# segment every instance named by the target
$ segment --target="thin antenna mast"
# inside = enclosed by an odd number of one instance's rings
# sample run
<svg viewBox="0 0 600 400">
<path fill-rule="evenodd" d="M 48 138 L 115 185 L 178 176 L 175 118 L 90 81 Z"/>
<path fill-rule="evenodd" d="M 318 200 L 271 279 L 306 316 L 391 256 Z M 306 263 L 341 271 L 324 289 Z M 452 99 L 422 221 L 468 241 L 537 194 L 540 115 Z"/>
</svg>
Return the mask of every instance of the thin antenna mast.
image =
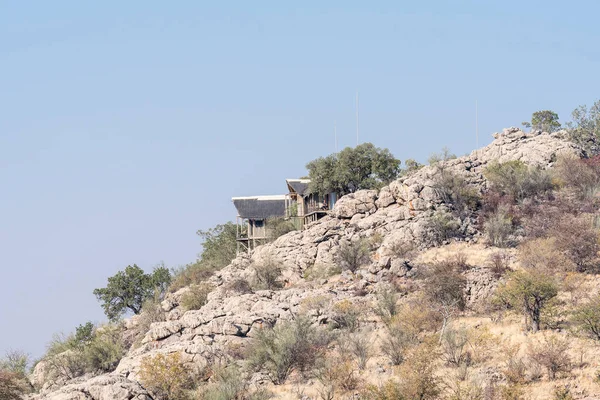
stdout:
<svg viewBox="0 0 600 400">
<path fill-rule="evenodd" d="M 477 99 L 475 103 L 476 119 L 476 149 L 480 148 L 479 147 L 478 140 L 478 103 Z"/>
<path fill-rule="evenodd" d="M 356 143 L 358 147 L 359 141 L 359 96 L 357 91 L 356 94 Z"/>
</svg>

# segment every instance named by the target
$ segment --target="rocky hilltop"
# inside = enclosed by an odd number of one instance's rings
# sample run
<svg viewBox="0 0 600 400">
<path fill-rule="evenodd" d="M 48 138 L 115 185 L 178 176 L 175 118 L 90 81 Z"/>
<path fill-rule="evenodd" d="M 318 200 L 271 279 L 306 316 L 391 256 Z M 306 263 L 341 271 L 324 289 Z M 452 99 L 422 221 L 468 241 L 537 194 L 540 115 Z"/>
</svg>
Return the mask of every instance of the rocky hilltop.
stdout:
<svg viewBox="0 0 600 400">
<path fill-rule="evenodd" d="M 242 255 L 209 279 L 214 288 L 208 295 L 206 304 L 198 310 L 185 311 L 180 302 L 189 287 L 168 295 L 161 304 L 167 319 L 151 325 L 140 345 L 130 350 L 112 374 L 82 378 L 58 387 L 43 382 L 44 365 L 38 365 L 33 376 L 34 383 L 42 389 L 30 399 L 66 400 L 85 399 L 104 400 L 153 398 L 138 382 L 141 362 L 146 356 L 179 352 L 184 363 L 199 368 L 231 352 L 231 348 L 243 347 L 263 327 L 305 312 L 316 324 L 330 324 L 335 304 L 346 299 L 355 304 L 372 305 L 380 289 L 393 282 L 409 282 L 420 267 L 419 257 L 432 249 L 461 243 L 465 246 L 476 246 L 486 252 L 478 222 L 470 215 L 457 213 L 436 186 L 436 177 L 445 170 L 463 178 L 468 187 L 480 194 L 485 192 L 488 184 L 482 172 L 490 163 L 519 160 L 527 164 L 549 168 L 562 153 L 582 157 L 582 150 L 568 140 L 564 132 L 548 133 L 524 133 L 515 127 L 496 134 L 493 143 L 466 156 L 423 167 L 404 176 L 378 191 L 365 190 L 341 197 L 330 215 L 312 224 L 302 231 L 291 232 L 266 245 L 260 247 L 251 255 Z M 252 266 L 267 263 L 274 260 L 283 267 L 281 290 L 258 290 L 251 293 L 239 292 L 231 283 L 242 279 L 251 280 L 255 272 Z M 342 244 L 362 240 L 369 242 L 370 261 L 354 272 L 346 271 L 336 274 L 321 273 L 335 268 L 338 253 Z M 497 277 L 481 263 L 466 271 L 468 304 L 475 305 L 486 297 L 497 284 Z M 449 239 L 436 232 L 435 220 L 441 216 L 454 225 L 456 233 Z M 380 318 L 373 312 L 364 315 L 375 339 L 383 326 Z M 268 385 L 267 377 L 257 372 L 251 379 L 257 385 Z M 384 375 L 389 368 L 382 362 L 374 369 Z M 126 322 L 130 330 L 134 329 L 137 323 L 135 317 Z"/>
</svg>

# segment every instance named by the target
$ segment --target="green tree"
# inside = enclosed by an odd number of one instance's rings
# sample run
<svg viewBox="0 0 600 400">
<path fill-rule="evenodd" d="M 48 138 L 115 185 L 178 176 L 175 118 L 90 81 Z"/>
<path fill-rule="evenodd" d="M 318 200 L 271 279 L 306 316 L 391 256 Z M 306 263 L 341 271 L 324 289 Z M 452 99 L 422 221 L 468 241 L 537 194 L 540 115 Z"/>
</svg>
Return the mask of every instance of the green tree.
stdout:
<svg viewBox="0 0 600 400">
<path fill-rule="evenodd" d="M 523 126 L 532 128 L 534 130 L 540 130 L 546 132 L 555 132 L 561 129 L 561 123 L 560 125 L 558 114 L 550 110 L 540 110 L 542 111 L 537 111 L 532 114 L 531 122 L 523 122 Z"/>
<path fill-rule="evenodd" d="M 596 155 L 600 153 L 600 147 L 597 142 L 600 140 L 600 100 L 598 100 L 588 109 L 586 105 L 581 105 L 572 112 L 572 121 L 567 124 L 568 131 L 571 138 L 574 142 L 582 146 L 588 153 L 588 155 Z"/>
<path fill-rule="evenodd" d="M 600 340 L 600 295 L 596 295 L 591 301 L 578 307 L 574 312 L 572 318 L 573 322 L 580 328 L 580 330 L 597 340 Z"/>
<path fill-rule="evenodd" d="M 200 256 L 200 262 L 207 266 L 216 269 L 220 269 L 226 266 L 236 257 L 237 245 L 237 225 L 231 222 L 217 225 L 205 231 L 201 230 L 197 230 L 197 235 L 201 236 L 203 250 Z"/>
<path fill-rule="evenodd" d="M 525 327 L 536 332 L 540 329 L 540 320 L 542 309 L 547 305 L 549 301 L 556 297 L 558 293 L 558 289 L 553 277 L 541 271 L 535 270 L 524 270 L 511 273 L 507 282 L 499 287 L 497 293 L 497 299 L 503 303 L 517 310 L 521 310 L 525 318 Z"/>
<path fill-rule="evenodd" d="M 336 192 L 340 195 L 351 193 L 363 189 L 374 189 L 382 186 L 397 178 L 400 172 L 400 160 L 396 159 L 388 149 L 376 148 L 372 143 L 365 143 L 353 148 L 347 147 L 337 154 L 319 158 L 308 163 L 306 167 L 309 172 L 309 176 L 311 180 L 310 191 L 323 195 L 332 192 Z"/>
<path fill-rule="evenodd" d="M 155 268 L 152 274 L 146 274 L 141 268 L 134 264 L 126 267 L 124 271 L 120 271 L 115 275 L 108 278 L 108 287 L 95 289 L 93 293 L 99 301 L 103 302 L 102 306 L 107 317 L 113 321 L 118 320 L 123 314 L 129 310 L 136 314 L 139 314 L 145 301 L 153 297 L 157 291 L 163 290 L 162 294 L 169 283 L 171 278 L 169 271 L 164 267 Z"/>
</svg>

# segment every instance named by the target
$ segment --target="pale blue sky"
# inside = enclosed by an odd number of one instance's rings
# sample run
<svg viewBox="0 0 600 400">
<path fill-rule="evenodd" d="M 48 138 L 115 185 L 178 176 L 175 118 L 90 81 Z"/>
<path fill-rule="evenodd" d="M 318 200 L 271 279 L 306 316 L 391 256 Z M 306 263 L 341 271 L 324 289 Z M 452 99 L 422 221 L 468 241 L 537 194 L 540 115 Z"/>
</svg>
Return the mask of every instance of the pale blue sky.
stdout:
<svg viewBox="0 0 600 400">
<path fill-rule="evenodd" d="M 491 133 L 521 122 L 537 109 L 555 109 L 565 121 L 573 107 L 600 99 L 599 3 L 595 1 L 491 1 L 289 2 L 113 1 L 93 2 L 57 1 L 0 1 L 0 254 L 3 265 L 0 298 L 0 349 L 21 348 L 39 357 L 54 332 L 69 331 L 88 320 L 103 321 L 103 314 L 91 290 L 105 285 L 107 277 L 133 262 L 149 270 L 161 261 L 172 267 L 193 261 L 200 248 L 195 232 L 236 217 L 231 196 L 283 193 L 285 178 L 304 175 L 306 161 L 334 151 L 333 126 L 336 119 L 340 146 L 355 144 L 354 92 L 360 91 L 360 139 L 389 149 L 402 160 L 412 157 L 422 161 L 445 145 L 460 155 L 475 147 L 474 104 L 478 99 L 481 143 L 490 143 Z"/>
</svg>

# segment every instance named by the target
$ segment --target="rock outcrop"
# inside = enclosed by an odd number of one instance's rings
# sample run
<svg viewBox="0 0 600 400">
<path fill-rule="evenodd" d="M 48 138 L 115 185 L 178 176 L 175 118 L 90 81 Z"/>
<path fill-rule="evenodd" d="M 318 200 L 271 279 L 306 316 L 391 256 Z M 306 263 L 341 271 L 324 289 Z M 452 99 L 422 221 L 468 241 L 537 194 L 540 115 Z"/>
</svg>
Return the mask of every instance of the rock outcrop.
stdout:
<svg viewBox="0 0 600 400">
<path fill-rule="evenodd" d="M 85 399 L 149 399 L 148 395 L 136 382 L 142 359 L 152 354 L 180 352 L 185 362 L 199 369 L 233 347 L 243 344 L 263 326 L 273 324 L 282 319 L 288 319 L 301 312 L 306 312 L 318 323 L 328 323 L 333 305 L 344 299 L 372 308 L 378 288 L 391 280 L 404 278 L 414 268 L 398 251 L 399 246 L 424 249 L 436 245 L 431 225 L 432 217 L 437 213 L 450 212 L 452 205 L 444 202 L 435 187 L 435 179 L 443 169 L 463 178 L 467 185 L 481 193 L 487 189 L 483 171 L 490 162 L 516 160 L 545 168 L 552 165 L 560 154 L 581 155 L 583 151 L 566 139 L 564 133 L 527 134 L 511 127 L 498 135 L 491 144 L 464 157 L 446 161 L 438 165 L 426 166 L 394 182 L 378 191 L 366 190 L 341 197 L 330 215 L 312 224 L 302 231 L 292 232 L 256 249 L 252 255 L 242 255 L 209 279 L 216 289 L 209 294 L 207 303 L 199 310 L 185 312 L 178 304 L 187 289 L 168 295 L 162 304 L 167 316 L 165 321 L 152 324 L 140 347 L 130 350 L 113 374 L 92 379 L 84 383 L 70 384 L 55 392 L 33 398 L 58 400 Z M 335 278 L 308 282 L 304 278 L 309 270 L 329 268 L 335 264 L 341 241 L 352 242 L 361 239 L 368 240 L 372 250 L 371 263 L 362 267 L 354 277 L 345 273 Z M 226 283 L 239 279 L 251 280 L 253 276 L 251 265 L 263 263 L 269 258 L 277 260 L 284 268 L 283 277 L 285 288 L 278 291 L 259 291 L 247 294 L 234 293 Z M 495 285 L 494 276 L 480 268 L 470 271 L 468 293 L 470 303 L 484 297 Z M 478 241 L 481 234 L 468 216 L 463 218 L 454 216 L 461 231 L 459 240 Z M 316 310 L 315 299 L 321 299 Z M 377 318 L 373 316 L 372 323 L 377 325 Z"/>
</svg>

